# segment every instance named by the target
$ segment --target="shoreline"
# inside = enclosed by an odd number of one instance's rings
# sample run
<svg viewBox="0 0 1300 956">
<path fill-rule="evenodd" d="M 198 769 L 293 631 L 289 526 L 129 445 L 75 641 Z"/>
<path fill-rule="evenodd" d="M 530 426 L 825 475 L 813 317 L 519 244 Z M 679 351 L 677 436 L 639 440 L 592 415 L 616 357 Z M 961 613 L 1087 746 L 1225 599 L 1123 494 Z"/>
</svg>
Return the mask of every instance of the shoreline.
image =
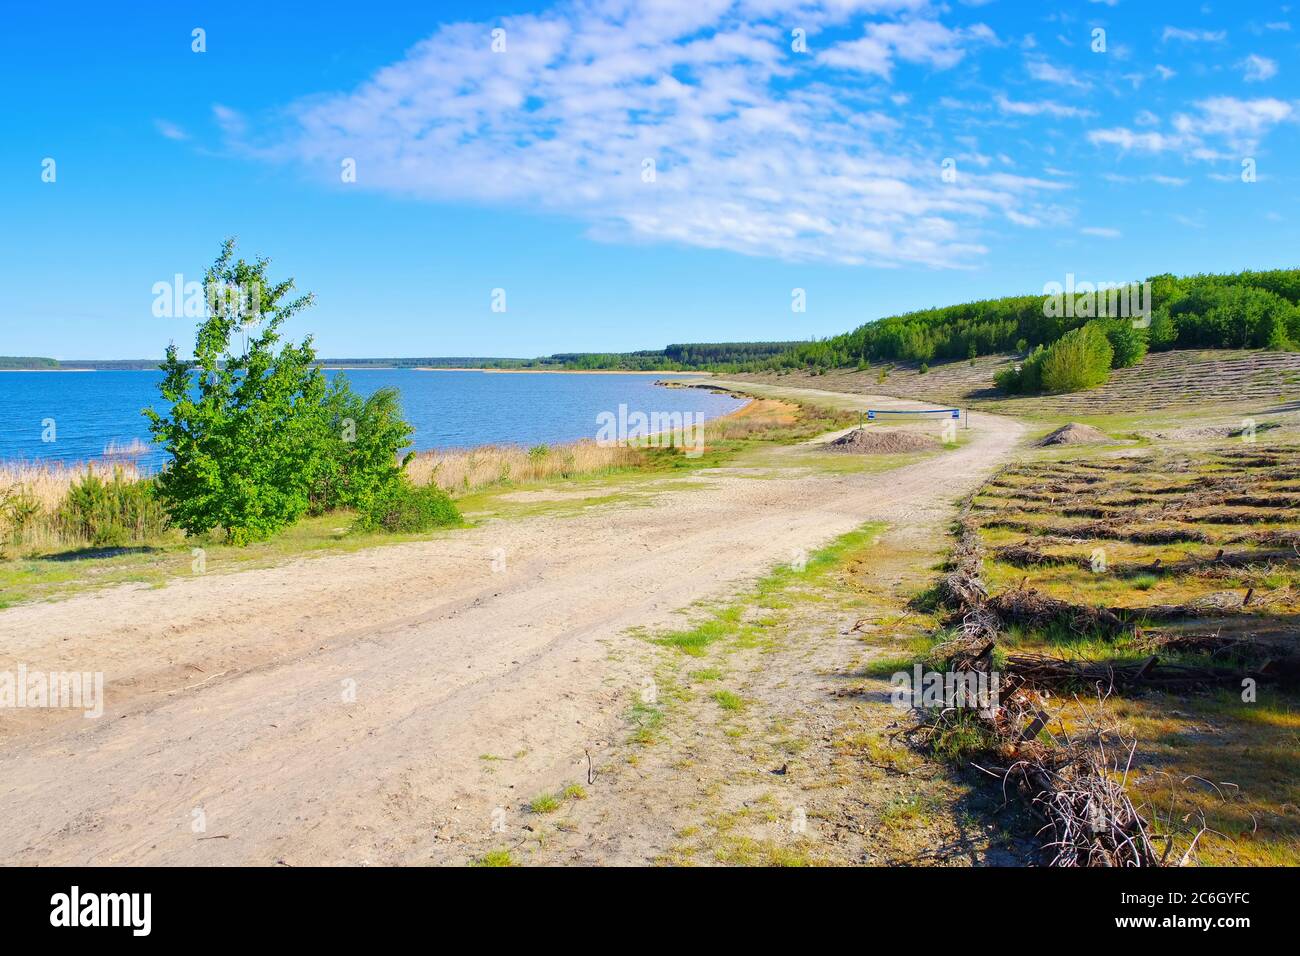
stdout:
<svg viewBox="0 0 1300 956">
<path fill-rule="evenodd" d="M 411 371 L 430 372 L 472 372 L 492 374 L 557 374 L 590 375 L 685 375 L 711 376 L 715 373 L 704 371 L 693 372 L 630 370 L 608 370 L 548 369 L 509 369 L 446 367 L 412 367 Z"/>
<path fill-rule="evenodd" d="M 0 458 L 0 470 L 7 469 L 45 468 L 56 471 L 82 471 L 94 465 L 133 465 L 143 477 L 153 476 L 160 469 L 130 461 L 116 460 L 108 456 L 70 462 L 60 459 L 42 459 Z M 405 454 L 421 456 L 455 453 L 471 453 L 478 450 L 507 447 L 528 447 L 526 442 L 498 442 L 459 446 L 452 446 L 405 450 Z M 704 389 L 728 395 L 745 403 L 721 415 L 705 419 L 705 425 L 742 415 L 750 410 L 759 397 L 729 389 L 706 386 Z M 550 449 L 558 449 L 587 442 L 595 442 L 593 436 L 546 444 Z M 656 431 L 653 435 L 664 434 Z M 678 387 L 694 387 L 687 385 Z"/>
</svg>

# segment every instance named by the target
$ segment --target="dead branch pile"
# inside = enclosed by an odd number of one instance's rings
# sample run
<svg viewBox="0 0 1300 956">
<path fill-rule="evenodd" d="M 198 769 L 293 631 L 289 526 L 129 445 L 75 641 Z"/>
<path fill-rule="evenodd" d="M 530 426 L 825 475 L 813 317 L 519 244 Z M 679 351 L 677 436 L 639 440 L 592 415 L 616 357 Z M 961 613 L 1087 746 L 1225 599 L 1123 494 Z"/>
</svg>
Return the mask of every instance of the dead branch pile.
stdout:
<svg viewBox="0 0 1300 956">
<path fill-rule="evenodd" d="M 1217 683 L 1240 684 L 1242 673 L 1202 667 L 1162 662 L 1155 654 L 1138 661 L 1093 661 L 1071 660 L 1035 654 L 1008 655 L 1002 669 L 1004 673 L 1014 676 L 1025 685 L 1056 690 L 1071 688 L 1093 688 L 1106 695 L 1115 690 L 1139 684 L 1164 689 L 1183 688 Z"/>
<path fill-rule="evenodd" d="M 1106 608 L 1075 604 L 1048 596 L 1033 588 L 1017 587 L 1005 591 L 989 599 L 986 605 L 1005 622 L 1032 627 L 1039 627 L 1062 623 L 1075 633 L 1113 635 L 1129 629 L 1128 625 L 1112 611 Z"/>
<path fill-rule="evenodd" d="M 1046 554 L 1036 548 L 1027 540 L 1019 544 L 1006 546 L 995 550 L 992 555 L 998 561 L 1018 567 L 1034 567 L 1052 564 L 1072 564 L 1075 560 Z"/>
<path fill-rule="evenodd" d="M 1092 729 L 1086 739 L 1074 740 L 1063 733 L 1063 746 L 1048 755 L 1037 754 L 1017 760 L 1003 772 L 1004 792 L 1009 784 L 1028 798 L 1031 808 L 1046 822 L 1039 834 L 1049 836 L 1043 847 L 1053 854 L 1049 865 L 1057 867 L 1147 867 L 1163 865 L 1173 841 L 1167 841 L 1164 854 L 1156 852 L 1150 826 L 1127 793 L 1127 780 L 1137 741 L 1120 739 L 1118 753 L 1107 747 L 1107 734 Z"/>
</svg>

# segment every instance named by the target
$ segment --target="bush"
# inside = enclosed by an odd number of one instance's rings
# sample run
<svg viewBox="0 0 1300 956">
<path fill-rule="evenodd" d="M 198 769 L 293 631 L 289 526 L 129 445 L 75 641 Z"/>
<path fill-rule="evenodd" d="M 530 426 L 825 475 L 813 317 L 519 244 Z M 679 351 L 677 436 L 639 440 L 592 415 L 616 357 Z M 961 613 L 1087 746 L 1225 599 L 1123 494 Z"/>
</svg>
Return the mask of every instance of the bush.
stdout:
<svg viewBox="0 0 1300 956">
<path fill-rule="evenodd" d="M 44 512 L 41 500 L 36 496 L 21 486 L 0 487 L 0 535 L 5 543 L 20 547 L 28 529 L 40 520 Z"/>
<path fill-rule="evenodd" d="M 404 478 L 382 487 L 360 512 L 355 526 L 357 530 L 396 533 L 416 533 L 461 523 L 461 516 L 451 499 L 437 485 L 415 486 Z"/>
<path fill-rule="evenodd" d="M 110 547 L 147 539 L 164 531 L 167 525 L 166 509 L 157 496 L 152 480 L 127 480 L 118 469 L 107 482 L 91 471 L 71 485 L 55 516 L 55 520 L 61 532 L 71 538 L 89 541 L 94 547 Z"/>
<path fill-rule="evenodd" d="M 1041 373 L 1041 389 L 1053 394 L 1078 391 L 1098 386 L 1108 380 L 1114 353 L 1104 330 L 1095 322 L 1090 322 L 1082 327 L 1068 332 L 1044 351 L 1042 356 Z"/>
<path fill-rule="evenodd" d="M 1177 326 L 1167 307 L 1161 307 L 1153 312 L 1151 319 L 1151 324 L 1148 330 L 1148 341 L 1150 350 L 1154 352 L 1170 350 L 1175 346 L 1178 336 Z"/>
<path fill-rule="evenodd" d="M 319 514 L 346 507 L 362 510 L 387 485 L 402 480 L 402 470 L 396 459 L 397 451 L 409 444 L 412 428 L 401 416 L 397 391 L 390 388 L 380 389 L 364 400 L 353 392 L 343 376 L 338 376 L 324 402 L 322 434 L 309 497 L 309 512 Z"/>
<path fill-rule="evenodd" d="M 1145 356 L 1148 350 L 1149 334 L 1147 329 L 1135 327 L 1132 320 L 1127 318 L 1119 318 L 1104 321 L 1101 326 L 1113 350 L 1112 368 L 1125 368 L 1137 365 Z"/>
<path fill-rule="evenodd" d="M 158 489 L 173 523 L 192 535 L 221 528 L 235 545 L 266 538 L 310 512 L 318 513 L 341 506 L 366 507 L 382 490 L 399 482 L 398 451 L 408 440 L 412 429 L 399 416 L 395 391 L 382 390 L 363 402 L 340 376 L 331 386 L 317 367 L 311 339 L 279 347 L 281 325 L 313 301 L 310 295 L 286 302 L 293 280 L 273 284 L 266 276 L 267 259 L 234 261 L 234 240 L 227 240 L 205 279 L 209 312 L 197 331 L 193 362 L 181 359 L 174 344 L 167 348 L 160 394 L 172 406 L 166 415 L 146 409 L 153 435 L 172 457 L 158 479 Z M 254 328 L 242 354 L 231 349 L 233 335 Z"/>
<path fill-rule="evenodd" d="M 1042 358 L 1045 350 L 1040 344 L 1025 361 L 1017 365 L 1003 369 L 995 375 L 995 383 L 1002 391 L 1014 394 L 1031 394 L 1041 391 Z"/>
</svg>

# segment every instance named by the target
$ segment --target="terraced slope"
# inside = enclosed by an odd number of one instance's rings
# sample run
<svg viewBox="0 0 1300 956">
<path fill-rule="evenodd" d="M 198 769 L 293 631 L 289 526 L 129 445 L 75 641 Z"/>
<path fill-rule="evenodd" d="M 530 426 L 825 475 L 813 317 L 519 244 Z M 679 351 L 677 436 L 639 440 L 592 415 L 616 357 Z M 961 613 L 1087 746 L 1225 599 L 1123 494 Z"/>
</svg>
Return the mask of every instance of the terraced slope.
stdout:
<svg viewBox="0 0 1300 956">
<path fill-rule="evenodd" d="M 1300 825 L 1293 772 L 1300 724 L 1300 445 L 1261 440 L 1221 439 L 1213 443 L 1168 442 L 1145 450 L 1034 451 L 987 482 L 973 500 L 967 525 L 977 544 L 987 609 L 1002 626 L 995 654 L 1000 668 L 1045 693 L 1052 727 L 1073 731 L 1092 718 L 1133 740 L 1128 791 L 1155 830 L 1185 846 L 1202 826 L 1199 862 L 1216 865 L 1295 865 L 1300 858 Z"/>
<path fill-rule="evenodd" d="M 1300 406 L 1300 353 L 1230 350 L 1153 352 L 1137 367 L 1113 371 L 1110 382 L 1096 389 L 1068 395 L 1007 398 L 993 389 L 993 374 L 1013 361 L 1012 356 L 993 356 L 938 365 L 921 375 L 915 365 L 896 365 L 881 382 L 879 367 L 864 371 L 835 371 L 816 376 L 803 373 L 733 377 L 798 385 L 814 385 L 825 390 L 880 394 L 994 408 L 1007 414 L 1035 417 L 1083 416 L 1184 406 L 1260 402 Z"/>
</svg>

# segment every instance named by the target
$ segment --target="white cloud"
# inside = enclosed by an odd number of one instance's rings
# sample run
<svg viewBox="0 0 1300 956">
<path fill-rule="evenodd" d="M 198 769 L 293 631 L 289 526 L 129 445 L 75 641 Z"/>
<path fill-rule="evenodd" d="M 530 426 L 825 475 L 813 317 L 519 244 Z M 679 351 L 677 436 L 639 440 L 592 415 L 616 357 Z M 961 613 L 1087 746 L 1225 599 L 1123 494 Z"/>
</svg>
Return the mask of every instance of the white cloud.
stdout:
<svg viewBox="0 0 1300 956">
<path fill-rule="evenodd" d="M 1188 158 L 1209 161 L 1224 159 L 1230 155 L 1206 140 L 1217 140 L 1223 145 L 1239 151 L 1253 149 L 1260 139 L 1275 126 L 1296 117 L 1296 109 L 1289 103 L 1273 98 L 1246 100 L 1222 96 L 1198 101 L 1195 105 L 1197 113 L 1175 115 L 1172 122 L 1173 132 L 1150 131 L 1136 132 L 1126 127 L 1092 130 L 1088 135 L 1090 142 L 1100 145 L 1113 145 L 1126 152 L 1131 151 L 1158 153 L 1169 151 L 1183 151 Z"/>
<path fill-rule="evenodd" d="M 1063 104 L 1050 100 L 1044 100 L 1028 102 L 1010 100 L 1003 94 L 998 94 L 994 100 L 1001 111 L 1010 115 L 1029 116 L 1049 115 L 1060 118 L 1085 118 L 1095 115 L 1093 111 Z"/>
<path fill-rule="evenodd" d="M 1027 62 L 1027 69 L 1031 77 L 1040 81 L 1085 90 L 1091 88 L 1091 83 L 1079 77 L 1075 72 L 1058 67 L 1046 60 L 1036 59 Z"/>
<path fill-rule="evenodd" d="M 1158 132 L 1135 132 L 1125 127 L 1108 129 L 1093 130 L 1088 133 L 1089 141 L 1095 144 L 1104 144 L 1117 146 L 1124 151 L 1138 151 L 1156 153 L 1176 148 L 1183 143 L 1181 139 L 1167 136 Z"/>
<path fill-rule="evenodd" d="M 1106 227 L 1085 227 L 1079 230 L 1082 234 L 1097 237 L 1111 239 L 1117 239 L 1122 237 L 1121 231 L 1117 229 Z"/>
<path fill-rule="evenodd" d="M 918 20 L 907 22 L 868 23 L 862 38 L 837 44 L 818 55 L 817 62 L 828 67 L 876 75 L 889 80 L 896 60 L 927 65 L 941 70 L 953 67 L 965 56 L 965 45 L 996 40 L 993 32 L 986 26 L 978 24 L 970 28 L 953 30 L 934 20 Z"/>
<path fill-rule="evenodd" d="M 824 0 L 792 8 L 788 0 L 694 0 L 690 3 L 585 0 L 539 13 L 445 26 L 351 92 L 303 100 L 289 108 L 290 130 L 244 136 L 239 115 L 222 107 L 216 114 L 237 149 L 264 159 L 304 164 L 324 181 L 338 184 L 341 158 L 355 159 L 357 181 L 342 188 L 370 189 L 430 201 L 476 202 L 568 216 L 586 224 L 590 236 L 607 241 L 665 241 L 783 259 L 883 264 L 966 265 L 986 251 L 982 235 L 996 218 L 1028 213 L 1042 191 L 1066 188 L 1058 182 L 984 172 L 977 163 L 961 163 L 957 182 L 943 182 L 939 157 L 951 155 L 923 112 L 888 104 L 888 92 L 841 79 L 818 63 L 885 79 L 898 62 L 941 71 L 959 63 L 970 47 L 997 42 L 987 26 L 952 28 L 916 14 L 926 5 L 920 0 Z M 817 51 L 817 33 L 809 26 L 809 55 L 790 51 L 791 24 L 848 23 L 862 12 L 903 16 L 903 20 L 872 20 L 858 39 Z M 506 53 L 490 51 L 490 30 L 506 30 Z M 654 163 L 653 182 L 644 181 L 647 160 Z"/>
<path fill-rule="evenodd" d="M 1234 144 L 1251 145 L 1272 127 L 1293 117 L 1295 110 L 1291 104 L 1274 98 L 1243 100 L 1232 97 L 1220 96 L 1197 102 L 1198 115 L 1180 115 L 1175 117 L 1174 126 L 1181 133 L 1197 136 L 1211 136 L 1220 137 Z"/>
<path fill-rule="evenodd" d="M 1125 184 L 1148 182 L 1170 187 L 1181 187 L 1186 185 L 1191 181 L 1187 178 L 1170 176 L 1162 174 L 1150 174 L 1137 177 L 1108 173 L 1103 175 L 1103 179 L 1110 182 Z"/>
<path fill-rule="evenodd" d="M 1257 82 L 1269 80 L 1278 73 L 1278 65 L 1274 60 L 1255 54 L 1250 54 L 1237 65 L 1242 70 L 1245 81 L 1250 82 Z"/>
<path fill-rule="evenodd" d="M 1214 31 L 1198 29 L 1185 29 L 1165 26 L 1162 36 L 1162 41 L 1167 42 L 1171 39 L 1188 42 L 1209 42 L 1214 43 L 1221 42 L 1226 39 L 1227 35 L 1226 31 Z"/>
<path fill-rule="evenodd" d="M 178 141 L 182 141 L 188 139 L 188 134 L 181 128 L 175 124 L 163 119 L 154 119 L 154 125 L 159 134 L 168 139 Z"/>
</svg>

